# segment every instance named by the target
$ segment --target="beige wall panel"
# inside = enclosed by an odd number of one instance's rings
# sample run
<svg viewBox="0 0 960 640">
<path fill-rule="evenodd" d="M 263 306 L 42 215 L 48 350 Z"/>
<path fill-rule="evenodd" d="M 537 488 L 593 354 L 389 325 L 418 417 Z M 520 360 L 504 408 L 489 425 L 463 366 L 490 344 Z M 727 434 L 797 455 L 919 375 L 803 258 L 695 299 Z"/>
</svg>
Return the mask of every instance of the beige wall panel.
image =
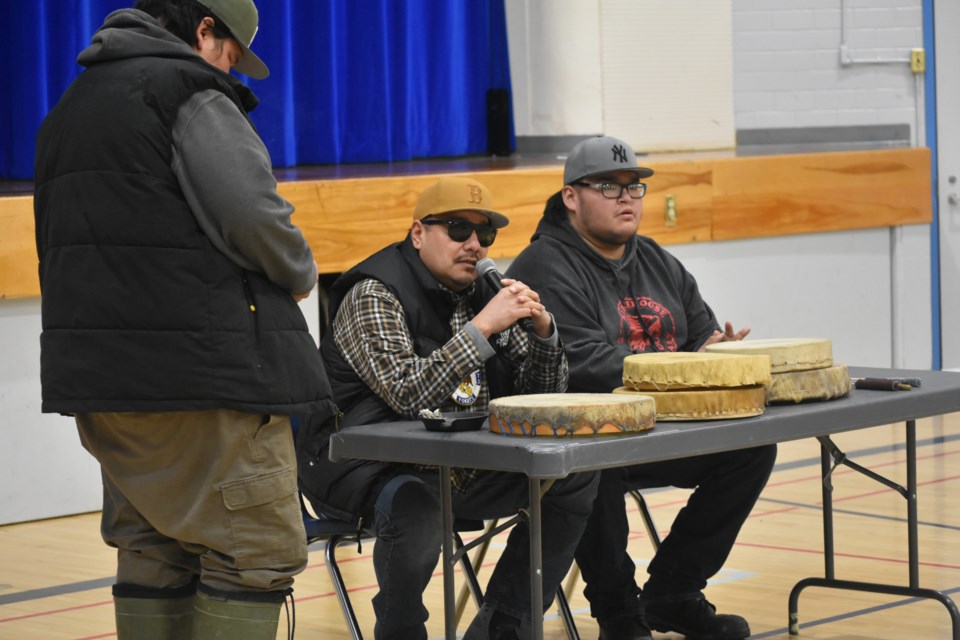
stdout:
<svg viewBox="0 0 960 640">
<path fill-rule="evenodd" d="M 600 48 L 602 57 L 604 133 L 625 139 L 638 151 L 674 151 L 734 147 L 732 25 L 730 0 L 646 0 L 601 0 Z"/>
<path fill-rule="evenodd" d="M 508 39 L 516 136 L 544 136 L 589 135 L 601 133 L 603 128 L 599 26 L 599 0 L 511 0 L 506 3 Z"/>
</svg>

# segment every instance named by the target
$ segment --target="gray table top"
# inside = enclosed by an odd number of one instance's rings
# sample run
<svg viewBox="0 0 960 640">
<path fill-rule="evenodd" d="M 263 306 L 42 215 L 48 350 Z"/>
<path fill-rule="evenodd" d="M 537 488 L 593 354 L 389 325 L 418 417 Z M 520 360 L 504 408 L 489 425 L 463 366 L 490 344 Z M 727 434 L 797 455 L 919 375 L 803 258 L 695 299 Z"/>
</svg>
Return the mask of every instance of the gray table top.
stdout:
<svg viewBox="0 0 960 640">
<path fill-rule="evenodd" d="M 395 422 L 351 427 L 331 436 L 330 456 L 332 460 L 352 458 L 521 472 L 532 478 L 560 478 L 575 472 L 693 456 L 830 434 L 960 411 L 960 373 L 932 371 L 850 367 L 851 377 L 916 377 L 922 380 L 922 386 L 908 391 L 873 391 L 854 389 L 849 396 L 831 401 L 769 406 L 761 416 L 740 419 L 687 422 L 659 422 L 650 430 L 631 435 L 558 438 L 503 436 L 486 430 L 452 433 L 428 432 L 420 421 Z"/>
</svg>

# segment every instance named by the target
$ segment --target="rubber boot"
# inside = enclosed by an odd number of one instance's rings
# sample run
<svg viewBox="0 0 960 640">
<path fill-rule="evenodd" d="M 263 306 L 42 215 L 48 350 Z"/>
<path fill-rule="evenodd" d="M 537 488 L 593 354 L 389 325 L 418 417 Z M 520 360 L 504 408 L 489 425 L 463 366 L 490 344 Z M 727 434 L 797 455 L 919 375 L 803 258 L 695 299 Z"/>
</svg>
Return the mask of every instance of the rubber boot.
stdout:
<svg viewBox="0 0 960 640">
<path fill-rule="evenodd" d="M 171 598 L 146 598 L 114 597 L 117 636 L 118 640 L 191 640 L 191 632 L 194 609 L 194 595 L 185 597 Z"/>
<path fill-rule="evenodd" d="M 194 601 L 195 607 L 191 640 L 275 640 L 277 631 L 281 604 L 277 603 L 225 599 L 198 592 Z"/>
</svg>

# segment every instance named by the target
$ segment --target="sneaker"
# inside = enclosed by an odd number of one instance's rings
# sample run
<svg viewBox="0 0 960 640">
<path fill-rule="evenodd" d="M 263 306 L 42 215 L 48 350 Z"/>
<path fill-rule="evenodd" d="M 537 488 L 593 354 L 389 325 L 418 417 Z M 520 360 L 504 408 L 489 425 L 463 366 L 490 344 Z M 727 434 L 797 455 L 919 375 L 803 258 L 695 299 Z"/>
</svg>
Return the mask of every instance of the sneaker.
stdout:
<svg viewBox="0 0 960 640">
<path fill-rule="evenodd" d="M 463 636 L 463 640 L 524 640 L 529 638 L 529 628 L 519 620 L 493 608 L 487 604 L 483 604 Z"/>
<path fill-rule="evenodd" d="M 647 600 L 645 611 L 647 621 L 651 629 L 661 632 L 675 632 L 683 635 L 689 640 L 742 640 L 750 635 L 749 625 L 745 619 L 737 615 L 717 614 L 716 609 L 700 592 L 693 596 L 680 599 Z"/>
<path fill-rule="evenodd" d="M 647 624 L 642 615 L 627 616 L 620 617 L 608 623 L 600 623 L 600 629 L 599 640 L 653 640 L 650 629 Z"/>
</svg>

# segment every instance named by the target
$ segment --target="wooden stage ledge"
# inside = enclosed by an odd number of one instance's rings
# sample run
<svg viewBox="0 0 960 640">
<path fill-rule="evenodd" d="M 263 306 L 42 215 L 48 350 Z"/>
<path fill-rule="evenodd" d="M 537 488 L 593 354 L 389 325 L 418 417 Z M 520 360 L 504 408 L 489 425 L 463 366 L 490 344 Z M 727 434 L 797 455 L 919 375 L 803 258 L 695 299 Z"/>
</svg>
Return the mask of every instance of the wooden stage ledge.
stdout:
<svg viewBox="0 0 960 640">
<path fill-rule="evenodd" d="M 930 223 L 932 218 L 930 156 L 925 148 L 735 158 L 717 154 L 653 155 L 640 160 L 655 169 L 645 201 L 641 232 L 665 244 L 701 242 Z M 323 273 L 341 273 L 378 249 L 405 236 L 419 192 L 442 172 L 455 171 L 472 175 L 491 189 L 498 209 L 510 216 L 511 224 L 501 231 L 489 254 L 495 258 L 514 257 L 526 245 L 540 217 L 545 200 L 561 185 L 562 168 L 559 160 L 539 166 L 513 166 L 505 169 L 453 164 L 433 173 L 356 177 L 312 177 L 301 171 L 278 171 L 280 193 L 296 206 L 294 221 L 304 230 Z M 0 299 L 39 296 L 31 195 L 0 197 Z M 675 218 L 668 219 L 668 198 L 674 201 Z"/>
</svg>

